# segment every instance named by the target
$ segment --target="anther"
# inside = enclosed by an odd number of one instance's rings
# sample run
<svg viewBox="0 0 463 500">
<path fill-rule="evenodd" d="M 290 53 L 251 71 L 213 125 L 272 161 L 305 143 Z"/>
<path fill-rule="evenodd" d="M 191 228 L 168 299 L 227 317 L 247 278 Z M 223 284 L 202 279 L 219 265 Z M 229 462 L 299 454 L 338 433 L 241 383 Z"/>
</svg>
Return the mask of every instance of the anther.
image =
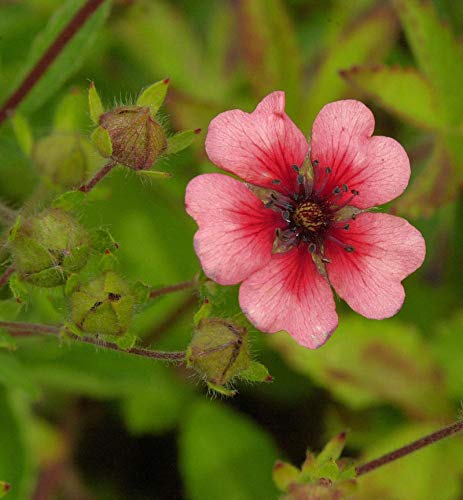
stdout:
<svg viewBox="0 0 463 500">
<path fill-rule="evenodd" d="M 277 195 L 276 197 L 275 193 L 271 193 L 270 196 L 272 199 L 276 201 L 277 199 Z"/>
<path fill-rule="evenodd" d="M 299 174 L 298 174 L 297 178 L 297 182 L 300 186 L 301 185 L 304 183 L 304 179 L 303 175 Z"/>
<path fill-rule="evenodd" d="M 350 225 L 349 224 L 345 224 L 343 228 L 345 229 L 343 230 L 347 230 L 345 231 L 349 230 Z"/>
<path fill-rule="evenodd" d="M 349 253 L 355 252 L 354 251 L 354 247 L 350 245 L 346 245 L 344 248 L 345 251 Z"/>
<path fill-rule="evenodd" d="M 291 222 L 290 216 L 290 212 L 287 210 L 286 210 L 282 212 L 282 216 L 285 221 L 290 222 Z"/>
<path fill-rule="evenodd" d="M 310 253 L 314 253 L 316 249 L 316 245 L 313 243 L 311 243 L 308 247 L 309 254 Z"/>
<path fill-rule="evenodd" d="M 322 257 L 322 259 L 321 259 L 323 263 L 331 263 L 331 259 L 330 259 L 326 257 Z"/>
<path fill-rule="evenodd" d="M 358 191 L 354 189 L 353 190 L 352 188 L 351 193 L 356 196 L 359 195 L 359 191 Z"/>
<path fill-rule="evenodd" d="M 281 184 L 281 180 L 277 179 L 275 179 L 271 181 L 272 184 L 277 185 Z"/>
<path fill-rule="evenodd" d="M 327 174 L 331 174 L 332 173 L 332 169 L 330 167 L 326 167 L 325 171 Z"/>
<path fill-rule="evenodd" d="M 347 184 L 343 183 L 342 186 L 342 188 L 344 192 L 348 192 L 348 188 Z"/>
<path fill-rule="evenodd" d="M 333 190 L 333 194 L 337 195 L 338 194 L 342 191 L 341 190 L 339 186 L 336 186 Z"/>
<path fill-rule="evenodd" d="M 312 163 L 313 166 L 315 167 L 319 165 L 319 160 L 313 160 Z"/>
<path fill-rule="evenodd" d="M 294 171 L 298 173 L 299 173 L 300 170 L 298 166 L 297 165 L 293 165 L 291 166 Z"/>
</svg>

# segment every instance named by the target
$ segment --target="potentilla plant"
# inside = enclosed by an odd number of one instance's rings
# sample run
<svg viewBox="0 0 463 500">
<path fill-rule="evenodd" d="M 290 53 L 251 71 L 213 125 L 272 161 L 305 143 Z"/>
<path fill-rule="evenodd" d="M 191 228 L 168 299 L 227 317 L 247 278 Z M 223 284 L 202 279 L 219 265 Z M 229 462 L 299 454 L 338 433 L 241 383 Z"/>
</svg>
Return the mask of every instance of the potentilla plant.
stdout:
<svg viewBox="0 0 463 500">
<path fill-rule="evenodd" d="M 357 312 L 369 318 L 382 319 L 392 316 L 401 308 L 405 295 L 401 281 L 421 266 L 425 256 L 425 245 L 422 235 L 404 219 L 383 213 L 372 212 L 371 207 L 389 202 L 403 192 L 409 182 L 410 166 L 406 152 L 398 142 L 388 137 L 373 136 L 374 118 L 370 110 L 360 102 L 351 99 L 327 104 L 315 118 L 310 142 L 285 113 L 285 92 L 274 92 L 264 98 L 252 114 L 237 110 L 223 112 L 211 122 L 206 139 L 206 150 L 211 162 L 241 178 L 245 182 L 220 174 L 203 174 L 191 180 L 186 193 L 186 209 L 200 226 L 194 238 L 195 250 L 208 277 L 222 285 L 241 284 L 239 295 L 241 308 L 251 323 L 264 332 L 286 331 L 301 345 L 314 349 L 324 344 L 338 324 L 332 288 Z"/>
</svg>

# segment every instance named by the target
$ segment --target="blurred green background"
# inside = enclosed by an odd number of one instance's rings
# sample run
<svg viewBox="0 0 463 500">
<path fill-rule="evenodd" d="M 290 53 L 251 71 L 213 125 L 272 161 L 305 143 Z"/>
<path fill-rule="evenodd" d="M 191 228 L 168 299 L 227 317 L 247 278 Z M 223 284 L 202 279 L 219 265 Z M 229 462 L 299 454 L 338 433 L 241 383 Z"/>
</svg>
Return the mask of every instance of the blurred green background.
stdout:
<svg viewBox="0 0 463 500">
<path fill-rule="evenodd" d="M 120 246 L 118 253 L 124 277 L 157 286 L 190 279 L 200 269 L 191 242 L 196 227 L 183 208 L 185 186 L 197 173 L 215 171 L 203 152 L 208 122 L 221 111 L 238 107 L 249 111 L 270 91 L 281 89 L 287 92 L 287 112 L 307 135 L 314 118 L 324 104 L 345 97 L 362 99 L 373 109 L 377 122 L 376 133 L 394 137 L 406 147 L 412 163 L 412 180 L 407 192 L 384 210 L 406 217 L 423 232 L 428 246 L 425 265 L 405 282 L 407 297 L 404 307 L 395 318 L 379 322 L 358 317 L 339 301 L 340 327 L 325 346 L 314 352 L 298 346 L 289 336 L 251 332 L 254 353 L 275 378 L 273 384 L 238 385 L 239 395 L 227 400 L 208 397 L 200 381 L 188 370 L 89 346 L 39 337 L 19 339 L 16 350 L 0 349 L 0 478 L 14 485 L 7 499 L 132 499 L 245 500 L 278 498 L 270 473 L 277 457 L 301 464 L 307 447 L 318 450 L 334 433 L 349 430 L 346 454 L 364 462 L 456 419 L 463 396 L 463 199 L 460 192 L 463 174 L 463 50 L 455 35 L 463 30 L 463 3 L 451 1 L 297 0 L 121 0 L 104 4 L 20 107 L 38 140 L 51 132 L 57 106 L 70 95 L 80 104 L 76 124 L 85 135 L 92 130 L 86 106 L 88 80 L 94 81 L 106 106 L 133 100 L 142 87 L 169 76 L 172 82 L 163 112 L 171 130 L 203 128 L 193 147 L 160 163 L 159 169 L 173 172 L 173 178 L 146 183 L 125 169 L 117 169 L 90 194 L 78 214 L 86 227 L 108 227 Z M 456 436 L 360 478 L 357 499 L 463 499 L 463 439 Z M 73 0 L 0 1 L 0 98 L 4 100 L 70 16 L 84 2 Z M 133 332 L 155 348 L 182 350 L 191 338 L 197 302 L 184 292 L 155 300 L 136 316 Z M 0 129 L 0 199 L 17 209 L 37 194 L 39 179 L 34 163 L 20 151 L 9 122 Z M 31 290 L 27 305 L 18 306 L 5 286 L 0 292 L 0 319 L 60 323 L 69 311 L 57 305 L 62 290 Z M 7 266 L 7 252 L 2 249 L 2 270 Z"/>
</svg>

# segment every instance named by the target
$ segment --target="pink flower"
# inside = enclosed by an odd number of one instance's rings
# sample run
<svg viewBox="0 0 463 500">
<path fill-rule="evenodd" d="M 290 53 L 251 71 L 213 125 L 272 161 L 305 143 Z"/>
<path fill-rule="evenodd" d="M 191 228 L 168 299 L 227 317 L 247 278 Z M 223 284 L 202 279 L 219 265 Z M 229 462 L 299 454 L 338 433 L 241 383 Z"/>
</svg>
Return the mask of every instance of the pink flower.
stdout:
<svg viewBox="0 0 463 500">
<path fill-rule="evenodd" d="M 410 167 L 407 154 L 399 143 L 389 137 L 373 136 L 374 116 L 362 102 L 347 100 L 330 103 L 321 110 L 313 124 L 311 145 L 285 112 L 285 92 L 274 92 L 264 98 L 252 114 L 234 110 L 221 113 L 210 124 L 206 141 L 207 155 L 217 166 L 243 179 L 246 183 L 221 174 L 204 174 L 193 179 L 186 189 L 186 209 L 200 226 L 194 238 L 195 249 L 206 275 L 223 286 L 242 282 L 239 295 L 241 308 L 251 322 L 262 331 L 270 333 L 285 330 L 300 344 L 309 348 L 317 348 L 325 342 L 337 326 L 338 320 L 331 286 L 355 311 L 369 318 L 382 319 L 395 315 L 403 304 L 405 295 L 401 281 L 421 266 L 425 255 L 425 245 L 422 235 L 404 219 L 382 213 L 369 213 L 366 209 L 392 200 L 403 192 L 409 181 Z"/>
</svg>

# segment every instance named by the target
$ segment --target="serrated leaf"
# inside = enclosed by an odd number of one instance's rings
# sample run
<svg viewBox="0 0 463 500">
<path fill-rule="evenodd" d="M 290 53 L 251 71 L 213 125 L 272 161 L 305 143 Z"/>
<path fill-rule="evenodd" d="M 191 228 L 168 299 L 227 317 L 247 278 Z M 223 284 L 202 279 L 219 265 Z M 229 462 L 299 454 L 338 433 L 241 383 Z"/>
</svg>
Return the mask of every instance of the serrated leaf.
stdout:
<svg viewBox="0 0 463 500">
<path fill-rule="evenodd" d="M 100 117 L 105 111 L 101 100 L 99 95 L 93 82 L 91 82 L 88 92 L 89 114 L 94 124 L 98 125 Z"/>
<path fill-rule="evenodd" d="M 463 47 L 458 44 L 448 25 L 444 25 L 438 16 L 431 2 L 420 0 L 394 0 L 395 8 L 404 28 L 407 38 L 419 66 L 438 93 L 438 107 L 447 119 L 449 124 L 461 124 L 463 120 L 463 99 L 461 99 L 461 90 L 463 86 Z"/>
<path fill-rule="evenodd" d="M 34 110 L 44 103 L 50 96 L 54 95 L 65 82 L 81 65 L 92 49 L 98 33 L 105 21 L 110 9 L 110 2 L 108 0 L 101 5 L 63 49 L 60 54 L 51 65 L 41 79 L 36 83 L 31 91 L 20 104 L 20 109 L 28 113 Z M 13 88 L 17 87 L 24 77 L 43 55 L 57 36 L 83 4 L 83 0 L 67 0 L 55 13 L 42 32 L 37 35 L 19 77 L 14 83 Z"/>
<path fill-rule="evenodd" d="M 410 68 L 377 66 L 373 67 L 355 67 L 341 72 L 342 76 L 350 83 L 374 99 L 377 104 L 415 125 L 428 129 L 437 129 L 445 127 L 445 119 L 441 114 L 437 103 L 435 91 L 432 86 L 417 70 Z"/>
<path fill-rule="evenodd" d="M 277 454 L 271 439 L 259 427 L 245 417 L 224 406 L 206 401 L 198 401 L 185 413 L 179 441 L 181 470 L 188 499 L 194 500 L 229 500 L 274 499 L 277 493 L 273 485 L 270 472 L 276 459 Z"/>
<path fill-rule="evenodd" d="M 300 372 L 309 376 L 314 382 L 330 391 L 333 396 L 355 409 L 365 408 L 383 402 L 393 403 L 413 415 L 441 415 L 448 411 L 448 404 L 443 386 L 443 382 L 438 375 L 438 365 L 428 346 L 423 342 L 418 333 L 411 325 L 392 320 L 381 322 L 375 322 L 353 316 L 345 317 L 331 339 L 322 349 L 314 351 L 308 350 L 295 343 L 287 334 L 276 334 L 267 338 L 270 344 L 279 350 L 290 366 Z"/>
<path fill-rule="evenodd" d="M 19 145 L 21 149 L 26 156 L 30 156 L 31 151 L 33 143 L 33 137 L 31 129 L 28 121 L 22 113 L 18 111 L 16 111 L 11 118 L 12 127 Z"/>
<path fill-rule="evenodd" d="M 150 108 L 150 111 L 153 116 L 156 114 L 164 102 L 168 89 L 169 79 L 165 79 L 155 83 L 144 89 L 138 98 L 136 102 L 137 106 L 146 106 Z"/>
<path fill-rule="evenodd" d="M 193 142 L 197 134 L 202 130 L 197 129 L 195 130 L 188 130 L 180 132 L 172 136 L 167 139 L 167 145 L 166 154 L 168 155 L 177 153 L 185 149 L 190 146 Z"/>
</svg>

